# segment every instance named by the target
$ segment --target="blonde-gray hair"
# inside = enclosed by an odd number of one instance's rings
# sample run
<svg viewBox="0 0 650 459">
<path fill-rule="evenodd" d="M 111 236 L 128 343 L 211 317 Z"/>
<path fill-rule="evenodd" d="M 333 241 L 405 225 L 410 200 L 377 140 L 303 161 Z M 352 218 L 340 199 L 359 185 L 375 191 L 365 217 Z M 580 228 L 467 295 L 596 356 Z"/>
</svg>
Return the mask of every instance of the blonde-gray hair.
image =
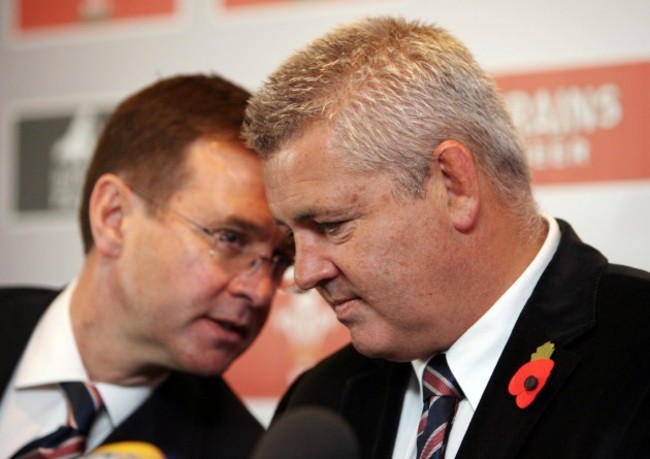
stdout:
<svg viewBox="0 0 650 459">
<path fill-rule="evenodd" d="M 298 138 L 311 126 L 321 122 L 331 129 L 330 147 L 344 153 L 346 165 L 357 170 L 385 172 L 395 178 L 397 193 L 423 197 L 423 185 L 430 173 L 432 153 L 437 145 L 448 138 L 460 141 L 471 149 L 481 170 L 490 178 L 497 193 L 508 202 L 528 214 L 534 206 L 523 144 L 493 80 L 481 69 L 465 46 L 443 29 L 416 21 L 410 22 L 400 18 L 375 17 L 339 27 L 294 54 L 275 71 L 249 101 L 243 133 L 248 145 L 266 159 L 281 149 L 284 144 Z"/>
</svg>

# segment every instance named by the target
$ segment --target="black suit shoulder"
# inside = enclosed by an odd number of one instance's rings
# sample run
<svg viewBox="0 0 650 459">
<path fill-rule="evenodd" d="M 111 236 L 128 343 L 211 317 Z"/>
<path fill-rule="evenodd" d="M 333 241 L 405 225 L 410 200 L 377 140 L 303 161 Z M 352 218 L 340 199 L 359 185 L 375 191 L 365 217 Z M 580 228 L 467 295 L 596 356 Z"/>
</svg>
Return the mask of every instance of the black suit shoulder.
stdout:
<svg viewBox="0 0 650 459">
<path fill-rule="evenodd" d="M 215 434 L 217 430 L 221 435 L 230 439 L 231 444 L 235 444 L 238 437 L 245 438 L 244 444 L 248 445 L 252 438 L 260 434 L 263 429 L 261 425 L 245 406 L 241 400 L 221 377 L 202 377 L 184 373 L 175 373 L 168 383 L 162 390 L 161 397 L 168 399 L 169 403 L 174 403 L 180 394 L 186 394 L 187 402 L 183 408 L 184 416 L 202 426 L 208 426 Z"/>
<path fill-rule="evenodd" d="M 44 288 L 22 287 L 5 287 L 0 289 L 0 348 L 2 352 L 0 356 L 0 395 L 2 394 L 33 331 L 40 318 L 49 305 L 58 295 L 59 291 Z"/>
<path fill-rule="evenodd" d="M 392 451 L 401 413 L 403 395 L 413 368 L 410 363 L 398 363 L 371 359 L 360 354 L 352 346 L 348 345 L 319 363 L 296 380 L 285 394 L 279 404 L 274 417 L 274 422 L 283 412 L 306 406 L 316 406 L 329 409 L 341 415 L 350 425 L 358 438 L 363 458 L 383 459 L 392 457 Z"/>
<path fill-rule="evenodd" d="M 650 295 L 650 273 L 630 267 L 610 264 L 603 272 L 595 292 L 595 325 L 592 331 L 594 340 L 600 347 L 594 346 L 602 355 L 601 359 L 611 355 L 612 362 L 619 366 L 624 362 L 629 363 L 631 375 L 644 368 L 650 377 L 650 364 L 648 353 L 650 349 Z M 650 378 L 644 382 L 647 388 L 650 384 Z M 589 333 L 586 337 L 593 337 Z"/>
<path fill-rule="evenodd" d="M 183 373 L 179 373 L 170 378 L 170 384 L 166 387 L 161 395 L 173 403 L 173 399 L 181 394 L 187 394 L 187 404 L 184 410 L 183 416 L 196 434 L 196 451 L 186 457 L 200 459 L 211 457 L 227 459 L 235 459 L 249 457 L 257 441 L 264 431 L 262 426 L 246 407 L 241 400 L 221 377 L 201 377 Z M 187 443 L 183 446 L 188 447 Z"/>
<path fill-rule="evenodd" d="M 628 305 L 638 306 L 650 310 L 650 304 L 647 303 L 650 296 L 650 273 L 639 269 L 621 265 L 613 264 L 609 264 L 604 272 L 600 282 L 600 286 L 598 294 L 608 300 L 614 301 L 618 300 L 623 301 Z"/>
<path fill-rule="evenodd" d="M 18 333 L 22 336 L 29 337 L 38 320 L 43 313 L 61 291 L 46 288 L 34 287 L 4 287 L 0 289 L 0 316 L 2 319 L 0 322 L 0 332 L 9 336 L 13 336 Z"/>
<path fill-rule="evenodd" d="M 329 386 L 332 384 L 339 384 L 343 381 L 358 374 L 375 369 L 383 363 L 380 361 L 374 360 L 359 353 L 351 344 L 348 344 L 327 357 L 305 373 L 304 378 L 320 381 Z"/>
<path fill-rule="evenodd" d="M 8 286 L 0 288 L 0 314 L 11 314 L 16 315 L 25 313 L 27 308 L 33 308 L 38 311 L 43 311 L 54 299 L 61 291 L 43 287 Z"/>
<path fill-rule="evenodd" d="M 519 452 L 520 457 L 572 457 L 647 458 L 650 450 L 650 313 L 650 274 L 634 268 L 608 264 L 602 271 L 593 294 L 594 322 L 580 335 L 558 352 L 568 352 L 578 359 L 575 368 L 550 403 L 538 425 Z M 548 440 L 566 437 L 566 441 L 556 443 Z"/>
<path fill-rule="evenodd" d="M 172 459 L 202 459 L 214 457 L 229 459 L 236 459 L 249 457 L 256 442 L 263 432 L 263 428 L 221 377 L 203 377 L 175 372 L 128 418 L 103 442 L 110 443 L 124 441 L 140 441 L 154 444 L 164 452 L 166 457 Z"/>
<path fill-rule="evenodd" d="M 325 406 L 339 411 L 346 385 L 351 378 L 377 368 L 377 363 L 371 359 L 358 353 L 350 343 L 324 359 L 312 368 L 306 371 L 294 381 L 281 400 L 276 411 L 276 416 L 290 406 L 314 405 Z"/>
<path fill-rule="evenodd" d="M 517 323 L 490 379 L 459 450 L 458 458 L 482 457 L 486 450 L 503 452 L 495 457 L 514 458 L 636 458 L 647 457 L 650 450 L 650 357 L 650 274 L 638 269 L 608 263 L 603 255 L 581 242 L 569 226 L 560 222 L 562 238 L 556 254 L 535 288 Z M 524 409 L 519 409 L 507 389 L 513 374 L 530 359 L 530 353 L 547 340 L 553 342 L 556 348 L 551 357 L 555 364 L 546 384 L 533 403 Z"/>
</svg>

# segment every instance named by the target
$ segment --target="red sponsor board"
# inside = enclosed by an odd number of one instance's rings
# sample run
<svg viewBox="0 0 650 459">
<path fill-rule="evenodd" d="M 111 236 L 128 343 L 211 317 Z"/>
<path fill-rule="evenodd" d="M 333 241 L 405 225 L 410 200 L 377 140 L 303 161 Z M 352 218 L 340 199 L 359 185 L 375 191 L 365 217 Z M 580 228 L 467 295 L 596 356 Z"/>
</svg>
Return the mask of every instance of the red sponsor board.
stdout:
<svg viewBox="0 0 650 459">
<path fill-rule="evenodd" d="M 242 7 L 257 6 L 272 6 L 285 5 L 316 4 L 324 5 L 333 3 L 333 0 L 217 0 L 217 4 L 222 7 L 228 9 L 234 9 Z M 370 3 L 377 0 L 337 0 L 335 1 L 342 5 L 348 4 L 352 1 Z"/>
<path fill-rule="evenodd" d="M 70 26 L 100 21 L 118 21 L 122 20 L 166 16 L 173 14 L 177 9 L 176 0 L 35 0 L 15 0 L 14 10 L 16 14 L 16 27 L 22 34 L 55 27 Z"/>
<path fill-rule="evenodd" d="M 534 183 L 541 184 L 650 179 L 650 113 L 650 61 L 620 65 L 540 72 L 529 74 L 495 77 L 505 96 L 515 122 L 523 134 L 526 142 Z"/>
<path fill-rule="evenodd" d="M 294 0 L 223 0 L 222 4 L 226 8 L 234 8 L 250 6 L 271 5 L 277 5 L 290 3 L 298 1 Z"/>
</svg>

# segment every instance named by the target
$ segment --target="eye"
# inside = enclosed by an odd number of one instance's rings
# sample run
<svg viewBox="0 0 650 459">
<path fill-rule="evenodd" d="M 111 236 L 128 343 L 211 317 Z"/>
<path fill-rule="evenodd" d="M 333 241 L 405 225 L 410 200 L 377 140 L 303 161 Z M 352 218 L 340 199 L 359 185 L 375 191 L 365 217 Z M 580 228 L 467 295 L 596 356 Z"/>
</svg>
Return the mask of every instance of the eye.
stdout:
<svg viewBox="0 0 650 459">
<path fill-rule="evenodd" d="M 294 264 L 294 257 L 287 254 L 279 253 L 275 253 L 271 259 L 272 266 L 273 270 L 273 277 L 277 280 L 281 279 L 284 275 L 287 269 Z"/>
<path fill-rule="evenodd" d="M 340 232 L 341 228 L 345 223 L 345 221 L 341 221 L 337 222 L 316 222 L 316 228 L 319 233 L 327 235 L 335 235 Z"/>
<path fill-rule="evenodd" d="M 295 251 L 293 246 L 287 248 L 282 250 L 276 251 L 273 258 L 277 260 L 278 266 L 284 266 L 284 270 L 285 269 L 294 264 L 295 260 Z"/>
<path fill-rule="evenodd" d="M 279 283 L 283 277 L 287 269 L 294 264 L 295 256 L 295 246 L 293 234 L 290 230 L 286 230 L 283 238 L 275 248 L 272 255 L 269 260 L 272 271 L 273 280 Z"/>
<path fill-rule="evenodd" d="M 212 230 L 209 230 L 208 234 L 213 238 L 214 247 L 223 253 L 237 254 L 243 252 L 248 245 L 249 239 L 244 233 L 229 229 L 216 229 Z"/>
<path fill-rule="evenodd" d="M 280 246 L 277 250 L 278 253 L 285 254 L 291 259 L 295 258 L 295 242 L 293 232 L 287 232 L 285 236 L 283 241 Z"/>
</svg>

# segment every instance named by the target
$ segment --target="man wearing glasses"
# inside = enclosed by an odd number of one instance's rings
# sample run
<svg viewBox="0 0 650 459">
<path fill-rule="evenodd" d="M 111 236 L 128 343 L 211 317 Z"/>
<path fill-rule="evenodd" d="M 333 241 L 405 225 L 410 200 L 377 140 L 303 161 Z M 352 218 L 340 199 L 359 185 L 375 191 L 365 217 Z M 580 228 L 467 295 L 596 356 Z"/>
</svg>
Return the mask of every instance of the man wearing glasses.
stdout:
<svg viewBox="0 0 650 459">
<path fill-rule="evenodd" d="M 129 441 L 121 447 L 149 447 L 169 458 L 246 458 L 262 429 L 219 376 L 251 343 L 264 325 L 275 290 L 293 257 L 270 214 L 262 182 L 260 162 L 237 138 L 249 93 L 216 76 L 180 76 L 158 82 L 123 101 L 106 124 L 86 176 L 80 215 L 86 258 L 81 274 L 61 292 L 26 288 L 0 289 L 2 356 L 0 386 L 4 394 L 0 408 L 0 458 L 77 457 L 103 445 Z"/>
</svg>

